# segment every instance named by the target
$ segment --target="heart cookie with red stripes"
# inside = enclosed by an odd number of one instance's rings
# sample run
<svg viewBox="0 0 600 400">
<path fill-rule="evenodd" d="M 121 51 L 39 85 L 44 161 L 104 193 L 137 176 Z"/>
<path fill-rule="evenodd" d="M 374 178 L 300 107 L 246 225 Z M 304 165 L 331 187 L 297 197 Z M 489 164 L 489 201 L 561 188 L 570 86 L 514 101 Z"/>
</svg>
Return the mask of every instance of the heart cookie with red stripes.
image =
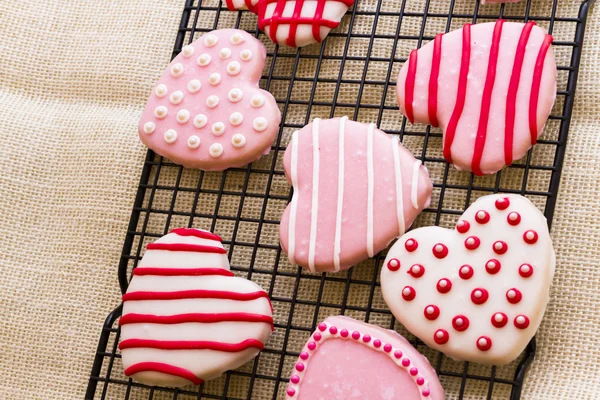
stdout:
<svg viewBox="0 0 600 400">
<path fill-rule="evenodd" d="M 119 345 L 125 374 L 140 382 L 151 385 L 182 386 L 192 383 L 197 385 L 206 380 L 216 378 L 227 370 L 236 368 L 255 357 L 263 348 L 273 329 L 272 309 L 267 293 L 256 284 L 246 279 L 235 277 L 229 269 L 229 262 L 219 236 L 203 230 L 178 228 L 147 246 L 146 252 L 139 264 L 133 271 L 133 277 L 123 298 L 123 311 L 119 323 L 121 327 L 121 340 Z"/>
<path fill-rule="evenodd" d="M 553 106 L 556 95 L 556 65 L 551 45 L 553 38 L 531 21 L 525 24 L 500 20 L 495 23 L 467 24 L 461 29 L 437 37 L 419 50 L 414 50 L 398 75 L 397 93 L 398 101 L 402 111 L 410 121 L 438 126 L 443 130 L 443 154 L 447 161 L 454 164 L 457 169 L 471 171 L 477 175 L 494 173 L 524 156 L 541 134 Z"/>
<path fill-rule="evenodd" d="M 545 217 L 529 200 L 519 195 L 499 195 L 481 197 L 466 210 L 454 230 L 437 227 L 425 227 L 409 232 L 398 240 L 389 251 L 381 272 L 381 284 L 383 297 L 394 315 L 409 331 L 432 347 L 455 359 L 498 365 L 509 363 L 521 353 L 536 331 L 542 319 L 549 297 L 549 290 L 555 269 L 555 256 Z"/>
</svg>

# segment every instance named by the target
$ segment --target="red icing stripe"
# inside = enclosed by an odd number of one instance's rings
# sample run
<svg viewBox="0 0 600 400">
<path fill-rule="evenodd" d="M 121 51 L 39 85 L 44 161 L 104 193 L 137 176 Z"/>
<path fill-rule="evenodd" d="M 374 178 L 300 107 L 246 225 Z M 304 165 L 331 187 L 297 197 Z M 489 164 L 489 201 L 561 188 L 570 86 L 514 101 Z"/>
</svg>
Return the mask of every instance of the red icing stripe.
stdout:
<svg viewBox="0 0 600 400">
<path fill-rule="evenodd" d="M 296 34 L 298 23 L 294 22 L 289 25 L 289 33 L 285 43 L 292 47 L 296 47 Z M 295 21 L 300 17 L 303 5 L 304 5 L 304 0 L 296 0 L 296 2 L 292 18 L 293 21 Z"/>
<path fill-rule="evenodd" d="M 310 17 L 301 17 L 295 20 L 291 18 L 271 18 L 259 20 L 259 27 L 262 31 L 268 25 L 275 21 L 279 24 L 286 24 L 297 23 L 298 25 L 303 24 L 307 24 L 311 25 L 316 23 L 314 19 Z M 317 21 L 320 26 L 324 26 L 333 29 L 339 26 L 339 22 L 328 20 Z"/>
<path fill-rule="evenodd" d="M 196 229 L 180 228 L 176 228 L 169 232 L 176 234 L 180 236 L 190 236 L 222 242 L 222 238 L 217 235 L 210 232 L 205 231 Z"/>
<path fill-rule="evenodd" d="M 536 62 L 533 77 L 529 109 L 529 125 L 532 145 L 536 144 L 538 135 L 537 118 L 537 114 L 539 95 L 542 75 L 547 52 L 551 45 L 553 40 L 553 36 L 547 35 L 546 36 L 540 48 Z"/>
<path fill-rule="evenodd" d="M 133 276 L 144 276 L 148 275 L 161 276 L 203 276 L 216 275 L 232 277 L 234 273 L 228 270 L 220 268 L 167 268 L 145 267 L 138 267 L 133 270 Z"/>
<path fill-rule="evenodd" d="M 443 152 L 445 159 L 452 164 L 451 148 L 456 132 L 457 126 L 463 111 L 467 88 L 467 78 L 470 64 L 471 46 L 471 39 L 470 30 L 471 24 L 467 24 L 463 26 L 462 45 L 462 51 L 461 64 L 455 106 L 446 131 Z"/>
<path fill-rule="evenodd" d="M 286 23 L 283 18 L 280 17 L 283 12 L 287 1 L 278 1 L 276 5 L 271 18 L 270 28 L 270 37 L 273 42 L 277 43 L 276 36 L 277 31 L 279 23 Z M 291 18 L 287 23 L 290 23 L 292 19 Z"/>
<path fill-rule="evenodd" d="M 252 0 L 244 0 L 244 2 L 248 10 L 252 12 L 256 12 L 255 8 L 256 7 L 252 5 Z"/>
<path fill-rule="evenodd" d="M 162 316 L 147 314 L 128 313 L 120 318 L 119 323 L 121 326 L 129 324 L 142 323 L 170 324 L 193 323 L 206 323 L 229 322 L 249 322 L 270 323 L 273 330 L 273 318 L 267 315 L 246 313 L 236 312 L 231 313 L 199 313 L 179 314 L 168 316 Z"/>
<path fill-rule="evenodd" d="M 434 46 L 432 58 L 432 65 L 429 82 L 428 105 L 428 115 L 430 123 L 433 127 L 438 127 L 439 123 L 437 117 L 438 89 L 438 83 L 441 58 L 443 34 L 438 34 L 434 40 Z"/>
<path fill-rule="evenodd" d="M 221 351 L 226 352 L 237 352 L 245 350 L 249 348 L 255 348 L 261 350 L 264 348 L 264 344 L 256 339 L 248 339 L 238 343 L 227 343 L 212 341 L 164 341 L 160 340 L 134 339 L 123 340 L 119 345 L 119 349 L 123 350 L 133 348 L 153 348 L 165 350 L 204 350 L 204 349 Z"/>
<path fill-rule="evenodd" d="M 169 364 L 153 362 L 142 362 L 133 365 L 127 368 L 124 372 L 126 376 L 130 376 L 137 373 L 142 372 L 150 371 L 154 372 L 158 372 L 183 378 L 191 382 L 196 385 L 200 385 L 203 381 L 197 377 L 191 372 L 183 368 L 177 367 Z"/>
<path fill-rule="evenodd" d="M 413 103 L 414 101 L 414 92 L 417 69 L 418 55 L 417 50 L 413 50 L 410 54 L 408 62 L 409 62 L 405 86 L 405 107 L 406 115 L 410 122 L 414 123 Z"/>
<path fill-rule="evenodd" d="M 186 290 L 184 291 L 161 292 L 151 291 L 139 291 L 127 293 L 121 297 L 123 301 L 150 300 L 167 300 L 190 299 L 204 299 L 208 298 L 233 300 L 242 301 L 246 301 L 255 300 L 261 298 L 268 298 L 268 294 L 264 291 L 259 291 L 247 293 L 241 293 L 228 291 L 214 290 Z"/>
<path fill-rule="evenodd" d="M 236 9 L 234 5 L 232 0 L 225 0 L 227 7 L 230 11 L 236 11 Z"/>
<path fill-rule="evenodd" d="M 317 42 L 321 42 L 322 41 L 320 33 L 320 21 L 324 21 L 322 17 L 326 1 L 324 0 L 318 0 L 316 10 L 314 16 L 314 21 L 312 24 L 312 32 L 313 36 Z"/>
<path fill-rule="evenodd" d="M 505 165 L 511 165 L 513 161 L 513 152 L 514 128 L 516 113 L 516 99 L 521 76 L 522 67 L 530 34 L 535 22 L 529 22 L 524 25 L 517 47 L 507 95 L 506 111 L 505 120 L 505 139 L 504 143 Z"/>
<path fill-rule="evenodd" d="M 486 140 L 489 121 L 489 116 L 491 104 L 491 98 L 496 78 L 496 73 L 500 42 L 504 20 L 498 20 L 495 25 L 492 38 L 486 78 L 482 98 L 479 122 L 475 141 L 474 150 L 471 166 L 472 172 L 476 175 L 483 175 L 480 166 Z"/>
<path fill-rule="evenodd" d="M 179 251 L 196 252 L 211 253 L 226 254 L 226 250 L 222 248 L 213 246 L 200 245 L 180 243 L 152 243 L 147 245 L 147 250 L 156 250 Z"/>
</svg>

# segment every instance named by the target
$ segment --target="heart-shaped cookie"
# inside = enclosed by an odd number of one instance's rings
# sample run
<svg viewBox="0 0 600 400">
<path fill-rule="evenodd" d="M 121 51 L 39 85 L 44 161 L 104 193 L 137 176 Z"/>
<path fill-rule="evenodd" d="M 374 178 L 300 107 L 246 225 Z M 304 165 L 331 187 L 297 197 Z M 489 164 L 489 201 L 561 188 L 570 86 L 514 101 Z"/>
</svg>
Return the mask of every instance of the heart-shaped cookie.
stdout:
<svg viewBox="0 0 600 400">
<path fill-rule="evenodd" d="M 425 400 L 444 400 L 444 392 L 440 384 L 435 371 L 426 358 L 422 355 L 405 339 L 394 331 L 388 330 L 343 316 L 327 317 L 312 335 L 301 352 L 292 374 L 286 393 L 287 400 L 344 399 L 379 400 L 384 399 Z"/>
<path fill-rule="evenodd" d="M 443 145 L 444 157 L 458 169 L 471 171 L 477 175 L 494 173 L 524 156 L 540 135 L 554 103 L 556 95 L 556 64 L 551 46 L 552 37 L 532 22 L 525 24 L 500 20 L 496 23 L 468 24 L 461 29 L 439 36 L 418 50 L 414 50 L 400 71 L 397 82 L 397 96 L 402 111 L 410 121 L 440 126 L 444 132 Z"/>
<path fill-rule="evenodd" d="M 312 271 L 337 271 L 346 269 L 384 249 L 393 239 L 403 234 L 422 210 L 429 205 L 432 189 L 432 185 L 425 167 L 393 137 L 377 129 L 373 123 L 369 125 L 351 121 L 345 117 L 326 120 L 317 119 L 294 134 L 284 156 L 283 164 L 288 181 L 294 188 L 294 194 L 291 202 L 282 215 L 280 227 L 280 239 L 282 248 L 288 255 L 291 263 L 300 265 Z"/>
<path fill-rule="evenodd" d="M 225 29 L 210 32 L 183 48 L 181 53 L 171 62 L 159 80 L 149 99 L 139 124 L 139 136 L 142 142 L 157 153 L 183 166 L 208 170 L 223 170 L 230 167 L 239 167 L 256 160 L 270 151 L 270 147 L 278 131 L 280 120 L 280 112 L 272 95 L 258 87 L 266 57 L 266 50 L 260 41 L 243 30 Z"/>
<path fill-rule="evenodd" d="M 273 328 L 272 309 L 267 293 L 256 284 L 246 279 L 235 277 L 229 269 L 229 263 L 224 249 L 218 236 L 204 230 L 179 228 L 148 245 L 145 255 L 133 272 L 133 277 L 123 298 L 123 312 L 119 322 L 121 329 L 120 347 L 125 374 L 141 382 L 152 385 L 181 386 L 215 378 L 227 370 L 235 368 L 255 357 L 269 337 Z"/>
<path fill-rule="evenodd" d="M 302 47 L 317 42 L 322 42 L 332 29 L 336 28 L 349 7 L 354 4 L 354 0 L 226 0 L 227 7 L 232 11 L 239 10 L 249 10 L 257 15 L 259 28 L 275 43 L 292 47 Z"/>
<path fill-rule="evenodd" d="M 466 210 L 454 230 L 437 227 L 425 227 L 409 232 L 398 240 L 389 251 L 381 272 L 381 284 L 383 297 L 394 315 L 408 330 L 432 347 L 455 359 L 498 365 L 509 363 L 519 355 L 535 333 L 542 319 L 549 297 L 549 290 L 554 272 L 555 256 L 545 217 L 529 200 L 521 196 L 500 194 L 481 197 Z"/>
</svg>

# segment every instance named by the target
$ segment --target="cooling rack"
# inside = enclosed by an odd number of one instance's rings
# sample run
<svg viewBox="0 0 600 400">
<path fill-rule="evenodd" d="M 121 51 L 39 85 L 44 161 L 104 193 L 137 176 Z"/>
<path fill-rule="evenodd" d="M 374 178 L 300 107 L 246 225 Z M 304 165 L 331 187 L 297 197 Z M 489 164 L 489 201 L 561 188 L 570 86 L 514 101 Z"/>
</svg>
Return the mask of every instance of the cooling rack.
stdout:
<svg viewBox="0 0 600 400">
<path fill-rule="evenodd" d="M 186 0 L 174 48 L 173 57 L 187 44 L 209 30 L 235 27 L 253 33 L 266 45 L 268 55 L 260 86 L 274 94 L 282 112 L 281 129 L 270 154 L 246 167 L 211 173 L 183 168 L 149 151 L 145 160 L 118 268 L 118 279 L 123 294 L 126 290 L 131 272 L 141 258 L 145 245 L 178 226 L 208 229 L 222 236 L 235 275 L 254 280 L 269 292 L 274 308 L 275 332 L 257 359 L 202 385 L 177 389 L 142 385 L 124 376 L 118 347 L 121 305 L 109 314 L 102 329 L 85 399 L 282 399 L 292 366 L 308 336 L 325 316 L 343 314 L 399 331 L 427 356 L 438 373 L 448 399 L 519 399 L 527 368 L 535 356 L 535 338 L 516 361 L 500 368 L 454 361 L 425 346 L 395 322 L 380 294 L 379 272 L 385 252 L 346 271 L 334 274 L 311 274 L 289 264 L 278 243 L 279 217 L 293 194 L 283 175 L 282 157 L 292 133 L 317 117 L 327 118 L 346 115 L 355 120 L 375 123 L 389 134 L 398 135 L 406 147 L 428 168 L 434 187 L 431 206 L 422 213 L 413 226 L 437 225 L 451 227 L 472 201 L 485 194 L 501 192 L 524 194 L 545 213 L 550 226 L 552 222 L 573 106 L 587 15 L 594 1 L 588 0 L 577 6 L 560 4 L 558 0 L 525 0 L 517 4 L 484 6 L 473 0 L 359 0 L 321 46 L 315 45 L 298 50 L 275 46 L 256 27 L 256 17 L 248 12 L 231 12 L 218 0 Z M 437 33 L 457 29 L 466 23 L 492 21 L 501 18 L 511 21 L 533 20 L 553 34 L 558 70 L 557 100 L 541 140 L 522 160 L 494 175 L 483 177 L 456 171 L 443 160 L 440 130 L 423 125 L 411 125 L 400 115 L 395 98 L 395 78 L 412 49 L 432 41 Z"/>
</svg>

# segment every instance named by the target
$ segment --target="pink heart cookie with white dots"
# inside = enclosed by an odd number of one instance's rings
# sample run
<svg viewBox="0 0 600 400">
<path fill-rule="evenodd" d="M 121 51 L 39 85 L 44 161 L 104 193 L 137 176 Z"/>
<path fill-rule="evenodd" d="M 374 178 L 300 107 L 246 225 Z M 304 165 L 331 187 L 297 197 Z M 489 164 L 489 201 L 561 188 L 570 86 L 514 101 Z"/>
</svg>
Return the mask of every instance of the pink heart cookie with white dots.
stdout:
<svg viewBox="0 0 600 400">
<path fill-rule="evenodd" d="M 497 194 L 480 198 L 466 210 L 454 230 L 437 227 L 423 227 L 410 232 L 399 239 L 390 250 L 381 271 L 381 285 L 384 298 L 396 318 L 412 333 L 432 347 L 455 359 L 498 365 L 509 363 L 521 353 L 535 333 L 542 319 L 547 304 L 555 266 L 555 256 L 545 217 L 529 200 L 522 196 Z"/>
<path fill-rule="evenodd" d="M 345 399 L 377 400 L 386 399 L 423 400 L 444 400 L 444 391 L 434 370 L 427 359 L 421 354 L 405 339 L 394 331 L 390 330 L 342 316 L 327 317 L 311 336 L 301 352 L 292 374 L 286 393 L 286 400 Z"/>
<path fill-rule="evenodd" d="M 155 152 L 184 166 L 206 170 L 223 170 L 230 167 L 241 167 L 267 154 L 278 131 L 281 116 L 274 97 L 268 92 L 260 89 L 258 85 L 266 57 L 266 50 L 258 40 L 243 30 L 225 29 L 210 32 L 183 48 L 181 53 L 169 64 L 150 96 L 139 125 L 139 135 L 142 142 Z"/>
</svg>

